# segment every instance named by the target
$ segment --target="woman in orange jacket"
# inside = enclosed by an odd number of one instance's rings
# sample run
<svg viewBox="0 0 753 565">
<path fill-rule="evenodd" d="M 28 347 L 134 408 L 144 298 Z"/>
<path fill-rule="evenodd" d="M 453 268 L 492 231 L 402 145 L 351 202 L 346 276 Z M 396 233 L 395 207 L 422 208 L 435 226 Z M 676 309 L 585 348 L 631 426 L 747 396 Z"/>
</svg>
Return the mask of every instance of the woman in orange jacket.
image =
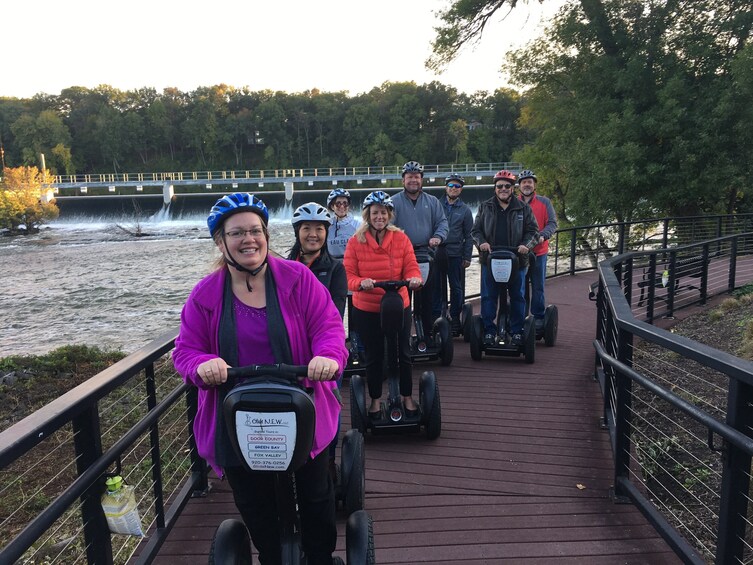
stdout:
<svg viewBox="0 0 753 565">
<path fill-rule="evenodd" d="M 409 280 L 409 289 L 418 289 L 423 283 L 410 239 L 400 229 L 390 224 L 393 217 L 393 204 L 390 197 L 383 191 L 376 191 L 369 194 L 363 202 L 363 222 L 346 246 L 344 261 L 349 290 L 353 292 L 353 324 L 365 348 L 366 374 L 371 401 L 368 412 L 371 419 L 379 417 L 383 378 L 382 371 L 385 337 L 380 325 L 380 303 L 385 290 L 373 287 L 376 281 L 399 280 Z M 403 287 L 398 290 L 404 302 L 404 323 L 398 339 L 400 390 L 406 415 L 416 415 L 419 409 L 412 398 L 412 366 L 409 354 L 409 344 L 411 327 L 410 302 L 407 290 Z"/>
</svg>

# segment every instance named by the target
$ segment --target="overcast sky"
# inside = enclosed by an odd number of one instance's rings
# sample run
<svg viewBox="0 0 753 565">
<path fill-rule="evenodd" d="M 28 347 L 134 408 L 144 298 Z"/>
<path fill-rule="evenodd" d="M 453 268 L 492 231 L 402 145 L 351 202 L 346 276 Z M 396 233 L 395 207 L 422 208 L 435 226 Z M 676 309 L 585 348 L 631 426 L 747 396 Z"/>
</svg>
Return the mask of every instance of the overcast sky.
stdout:
<svg viewBox="0 0 753 565">
<path fill-rule="evenodd" d="M 346 91 L 355 96 L 387 81 L 443 82 L 469 93 L 508 85 L 499 71 L 505 53 L 539 34 L 544 18 L 550 16 L 563 0 L 545 0 L 544 8 L 535 0 L 520 4 L 514 11 L 501 10 L 475 50 L 468 49 L 439 77 L 424 68 L 437 22 L 434 13 L 449 5 L 449 0 L 215 0 L 200 3 L 193 0 L 131 0 L 125 3 L 108 0 L 71 0 L 62 3 L 49 0 L 7 0 L 0 11 L 3 22 L 2 33 L 3 72 L 0 79 L 0 96 L 30 97 L 38 93 L 58 94 L 66 86 L 94 87 L 104 83 L 125 91 L 146 86 L 160 90 L 172 86 L 185 91 L 220 83 L 257 90 L 268 89 L 297 93 L 315 88 L 325 91 Z"/>
</svg>

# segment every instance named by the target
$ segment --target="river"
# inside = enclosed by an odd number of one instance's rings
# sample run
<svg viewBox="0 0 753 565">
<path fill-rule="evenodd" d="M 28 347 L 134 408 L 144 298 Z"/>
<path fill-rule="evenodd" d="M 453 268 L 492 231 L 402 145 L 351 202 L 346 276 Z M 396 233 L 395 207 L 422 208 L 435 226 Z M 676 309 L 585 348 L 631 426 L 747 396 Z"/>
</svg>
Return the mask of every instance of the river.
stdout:
<svg viewBox="0 0 753 565">
<path fill-rule="evenodd" d="M 28 236 L 0 237 L 0 270 L 3 274 L 0 296 L 0 314 L 3 330 L 0 334 L 0 358 L 12 355 L 41 354 L 64 345 L 75 344 L 95 345 L 131 353 L 164 332 L 178 327 L 181 308 L 195 283 L 210 271 L 212 261 L 219 256 L 206 228 L 206 215 L 202 213 L 173 220 L 159 215 L 137 222 L 131 217 L 116 218 L 62 218 L 43 227 L 39 234 Z M 290 224 L 291 210 L 290 206 L 273 212 L 270 224 L 270 248 L 285 255 L 293 242 L 293 232 Z M 469 292 L 478 292 L 477 273 L 475 264 L 469 274 Z M 150 236 L 136 238 L 120 228 L 132 231 L 140 230 Z"/>
</svg>

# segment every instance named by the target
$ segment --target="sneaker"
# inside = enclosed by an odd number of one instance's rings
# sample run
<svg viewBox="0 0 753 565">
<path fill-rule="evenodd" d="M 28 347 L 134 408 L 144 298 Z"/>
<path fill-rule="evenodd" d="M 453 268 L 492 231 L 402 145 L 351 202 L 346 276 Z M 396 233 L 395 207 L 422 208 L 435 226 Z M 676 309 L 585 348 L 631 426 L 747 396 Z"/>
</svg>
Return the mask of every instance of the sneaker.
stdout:
<svg viewBox="0 0 753 565">
<path fill-rule="evenodd" d="M 485 346 L 486 345 L 494 345 L 495 341 L 495 335 L 490 333 L 485 335 L 483 341 Z"/>
<path fill-rule="evenodd" d="M 513 334 L 511 338 L 511 343 L 514 345 L 519 346 L 523 344 L 523 336 L 520 334 Z"/>
</svg>

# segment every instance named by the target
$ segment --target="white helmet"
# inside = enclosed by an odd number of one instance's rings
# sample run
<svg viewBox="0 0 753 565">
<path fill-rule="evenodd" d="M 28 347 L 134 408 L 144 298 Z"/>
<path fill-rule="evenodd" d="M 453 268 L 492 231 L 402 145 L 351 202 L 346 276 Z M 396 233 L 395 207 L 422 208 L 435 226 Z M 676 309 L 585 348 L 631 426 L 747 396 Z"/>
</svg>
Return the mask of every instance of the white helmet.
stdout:
<svg viewBox="0 0 753 565">
<path fill-rule="evenodd" d="M 328 211 L 321 205 L 315 202 L 308 202 L 298 207 L 293 214 L 291 221 L 294 228 L 295 228 L 301 223 L 306 221 L 319 222 L 329 225 L 331 224 L 331 217 Z"/>
</svg>

